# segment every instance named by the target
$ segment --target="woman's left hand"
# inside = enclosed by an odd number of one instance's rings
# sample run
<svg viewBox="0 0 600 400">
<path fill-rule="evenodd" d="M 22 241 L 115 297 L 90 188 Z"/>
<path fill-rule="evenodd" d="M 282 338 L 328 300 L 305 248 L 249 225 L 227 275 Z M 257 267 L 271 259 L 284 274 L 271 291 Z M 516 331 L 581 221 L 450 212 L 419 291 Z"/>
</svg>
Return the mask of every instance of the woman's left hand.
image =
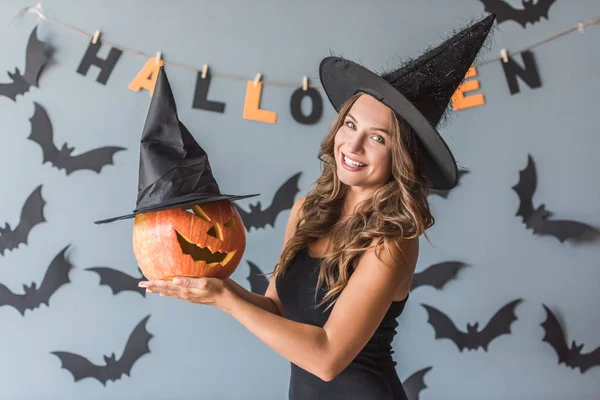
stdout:
<svg viewBox="0 0 600 400">
<path fill-rule="evenodd" d="M 226 299 L 231 293 L 222 280 L 218 278 L 209 278 L 207 277 L 201 278 L 175 277 L 172 281 L 162 280 L 152 280 L 139 282 L 138 287 L 145 287 L 148 293 L 158 293 L 162 296 L 167 296 L 174 297 L 194 303 L 200 304 L 204 304 L 217 307 L 226 311 L 225 307 Z"/>
</svg>

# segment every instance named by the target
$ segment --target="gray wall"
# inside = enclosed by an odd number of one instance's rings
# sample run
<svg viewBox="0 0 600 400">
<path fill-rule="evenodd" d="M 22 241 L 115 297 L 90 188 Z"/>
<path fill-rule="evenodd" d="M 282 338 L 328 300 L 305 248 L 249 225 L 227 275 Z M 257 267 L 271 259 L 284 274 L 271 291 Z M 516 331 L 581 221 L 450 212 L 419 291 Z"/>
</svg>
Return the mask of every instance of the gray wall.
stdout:
<svg viewBox="0 0 600 400">
<path fill-rule="evenodd" d="M 0 283 L 22 294 L 22 285 L 41 281 L 50 260 L 68 243 L 72 282 L 55 293 L 47 305 L 21 315 L 11 306 L 0 307 L 1 333 L 0 392 L 1 398 L 120 399 L 284 399 L 287 395 L 290 363 L 247 331 L 243 326 L 221 311 L 172 299 L 126 292 L 114 296 L 87 267 L 106 266 L 136 275 L 136 264 L 131 245 L 132 220 L 97 227 L 92 221 L 129 212 L 135 206 L 139 139 L 149 102 L 149 94 L 126 89 L 144 63 L 143 58 L 124 52 L 105 87 L 95 81 L 98 72 L 93 66 L 85 78 L 75 72 L 88 44 L 87 39 L 47 21 L 39 26 L 40 37 L 54 46 L 53 63 L 44 70 L 39 86 L 14 102 L 0 95 L 2 194 L 0 198 L 0 221 L 15 225 L 23 202 L 36 185 L 43 184 L 46 222 L 32 229 L 28 244 L 0 256 Z M 600 225 L 600 187 L 597 174 L 597 152 L 600 142 L 596 121 L 600 57 L 596 51 L 600 30 L 590 26 L 584 35 L 571 34 L 534 49 L 543 86 L 533 91 L 520 81 L 521 93 L 511 96 L 499 61 L 479 68 L 479 78 L 486 105 L 459 112 L 443 134 L 463 167 L 471 170 L 447 199 L 430 197 L 437 223 L 428 233 L 435 247 L 423 240 L 418 271 L 438 262 L 456 260 L 470 264 L 440 291 L 426 286 L 414 291 L 400 320 L 394 354 L 401 380 L 430 365 L 420 399 L 474 399 L 599 398 L 600 367 L 582 374 L 557 363 L 557 354 L 543 339 L 544 302 L 556 312 L 566 327 L 567 338 L 585 344 L 584 352 L 600 347 L 598 310 L 599 242 L 563 243 L 552 237 L 533 236 L 514 215 L 519 205 L 513 187 L 531 152 L 536 162 L 539 180 L 533 203 L 545 203 L 558 217 Z M 300 170 L 301 196 L 318 175 L 317 147 L 335 114 L 327 103 L 320 123 L 307 127 L 294 121 L 288 110 L 292 88 L 268 86 L 269 80 L 299 82 L 305 74 L 318 84 L 317 62 L 330 51 L 356 59 L 373 68 L 393 65 L 396 56 L 413 55 L 465 21 L 482 15 L 483 6 L 477 0 L 348 2 L 241 1 L 211 2 L 120 1 L 82 2 L 59 0 L 42 4 L 49 15 L 91 33 L 101 28 L 104 39 L 150 54 L 163 51 L 181 119 L 207 151 L 223 193 L 261 193 L 261 197 L 238 202 L 245 207 L 259 199 L 267 205 L 277 187 Z M 106 144 L 126 147 L 103 172 L 77 171 L 69 175 L 41 162 L 41 149 L 28 139 L 34 100 L 45 107 L 53 123 L 56 143 L 67 142 L 79 152 Z M 98 364 L 113 351 L 119 356 L 134 325 L 149 313 L 150 352 L 135 364 L 130 376 L 103 386 L 93 378 L 76 382 L 50 351 L 63 350 L 82 354 Z M 496 310 L 514 298 L 523 298 L 510 334 L 494 339 L 487 351 L 459 351 L 450 340 L 437 340 L 421 302 L 442 309 L 464 330 L 466 322 L 486 323 Z M 278 122 L 273 125 L 242 119 L 245 82 L 213 78 L 209 98 L 227 103 L 225 115 L 192 109 L 195 72 L 168 66 L 169 60 L 201 68 L 207 62 L 213 72 L 252 77 L 262 71 L 265 83 L 261 107 L 278 112 Z M 499 54 L 500 48 L 520 49 L 599 13 L 597 0 L 559 1 L 550 8 L 549 19 L 524 29 L 512 21 L 500 24 L 489 57 Z M 24 50 L 36 18 L 28 14 L 7 25 L 15 12 L 29 2 L 13 1 L 0 3 L 0 72 L 23 68 Z M 280 214 L 273 228 L 250 231 L 245 256 L 232 278 L 249 289 L 247 260 L 270 272 L 280 251 L 288 210 Z"/>
</svg>

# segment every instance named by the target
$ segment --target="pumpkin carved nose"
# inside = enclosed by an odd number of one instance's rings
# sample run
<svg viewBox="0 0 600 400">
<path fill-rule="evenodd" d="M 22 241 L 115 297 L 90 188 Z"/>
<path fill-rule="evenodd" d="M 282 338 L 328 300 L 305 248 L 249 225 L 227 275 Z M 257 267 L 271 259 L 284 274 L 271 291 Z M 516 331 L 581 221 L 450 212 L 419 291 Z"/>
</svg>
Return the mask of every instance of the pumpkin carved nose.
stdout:
<svg viewBox="0 0 600 400">
<path fill-rule="evenodd" d="M 209 228 L 211 229 L 207 232 L 207 235 L 209 235 L 218 239 L 222 240 L 222 236 L 218 234 L 217 228 L 216 230 L 214 225 L 213 227 Z"/>
</svg>

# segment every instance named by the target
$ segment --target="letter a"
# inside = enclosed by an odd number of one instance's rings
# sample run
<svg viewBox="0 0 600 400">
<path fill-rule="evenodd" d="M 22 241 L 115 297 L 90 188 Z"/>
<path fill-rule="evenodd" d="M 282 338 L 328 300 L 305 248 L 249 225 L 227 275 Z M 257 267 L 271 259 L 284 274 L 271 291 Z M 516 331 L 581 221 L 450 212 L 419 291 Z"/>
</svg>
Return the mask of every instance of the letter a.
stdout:
<svg viewBox="0 0 600 400">
<path fill-rule="evenodd" d="M 165 62 L 161 59 L 157 65 L 156 58 L 152 57 L 154 58 L 149 59 L 146 64 L 138 74 L 131 82 L 128 88 L 131 90 L 138 92 L 143 88 L 149 90 L 151 96 L 153 95 L 154 89 L 160 68 Z"/>
</svg>

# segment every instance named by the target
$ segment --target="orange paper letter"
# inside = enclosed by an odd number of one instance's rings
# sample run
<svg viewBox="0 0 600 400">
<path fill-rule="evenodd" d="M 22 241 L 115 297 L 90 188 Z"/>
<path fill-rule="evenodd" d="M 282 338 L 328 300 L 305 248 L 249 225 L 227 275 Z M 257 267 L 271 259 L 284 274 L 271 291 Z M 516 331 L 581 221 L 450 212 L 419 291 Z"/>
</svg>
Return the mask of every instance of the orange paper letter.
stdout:
<svg viewBox="0 0 600 400">
<path fill-rule="evenodd" d="M 165 62 L 161 59 L 157 65 L 156 58 L 150 58 L 146 64 L 138 74 L 131 82 L 129 85 L 129 89 L 137 92 L 143 88 L 149 90 L 151 97 L 153 95 L 154 89 L 158 75 L 159 69 Z"/>
<path fill-rule="evenodd" d="M 460 110 L 485 104 L 484 98 L 483 94 L 480 93 L 469 96 L 464 95 L 465 92 L 471 91 L 479 89 L 479 82 L 476 80 L 471 80 L 467 81 L 463 81 L 458 87 L 451 99 L 452 105 L 454 110 Z M 469 78 L 477 76 L 477 71 L 475 66 L 471 66 L 466 74 L 465 78 Z"/>
<path fill-rule="evenodd" d="M 260 109 L 260 103 L 262 87 L 262 82 L 258 82 L 255 86 L 254 80 L 249 80 L 247 83 L 247 89 L 243 115 L 244 119 L 254 120 L 273 124 L 276 122 L 277 116 L 276 112 Z"/>
</svg>

